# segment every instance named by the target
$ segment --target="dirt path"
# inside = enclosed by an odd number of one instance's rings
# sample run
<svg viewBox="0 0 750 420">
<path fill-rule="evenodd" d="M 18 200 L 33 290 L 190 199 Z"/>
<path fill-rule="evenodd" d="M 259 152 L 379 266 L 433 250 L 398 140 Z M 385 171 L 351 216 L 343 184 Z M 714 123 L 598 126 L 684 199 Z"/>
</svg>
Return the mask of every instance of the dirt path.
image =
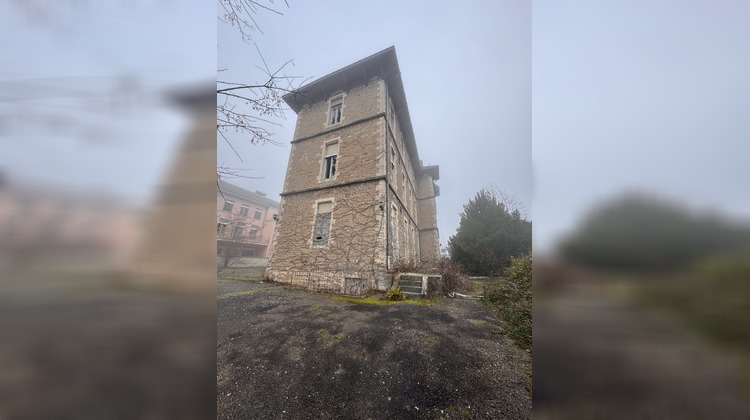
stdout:
<svg viewBox="0 0 750 420">
<path fill-rule="evenodd" d="M 530 377 L 531 356 L 500 334 L 500 321 L 476 302 L 444 299 L 431 306 L 400 303 L 392 305 L 357 304 L 328 295 L 287 290 L 277 285 L 223 281 L 218 285 L 217 401 L 218 417 L 225 419 L 300 419 L 317 418 L 376 419 L 427 418 L 518 419 L 531 418 Z"/>
</svg>

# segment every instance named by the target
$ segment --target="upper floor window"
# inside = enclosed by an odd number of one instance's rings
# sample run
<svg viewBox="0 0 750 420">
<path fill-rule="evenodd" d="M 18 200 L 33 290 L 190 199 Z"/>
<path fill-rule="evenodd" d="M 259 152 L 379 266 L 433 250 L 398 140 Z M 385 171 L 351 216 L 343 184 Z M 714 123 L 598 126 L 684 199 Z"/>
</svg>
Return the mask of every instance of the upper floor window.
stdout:
<svg viewBox="0 0 750 420">
<path fill-rule="evenodd" d="M 256 239 L 258 232 L 258 228 L 256 225 L 252 225 L 249 234 L 249 239 Z"/>
<path fill-rule="evenodd" d="M 223 211 L 231 212 L 233 208 L 234 202 L 233 200 L 229 200 L 227 199 L 224 204 Z"/>
<path fill-rule="evenodd" d="M 263 211 L 260 209 L 255 209 L 254 218 L 255 219 L 261 219 L 262 217 Z"/>
<path fill-rule="evenodd" d="M 329 125 L 333 125 L 341 122 L 343 107 L 343 95 L 338 95 L 331 99 L 330 105 L 329 120 Z"/>
<path fill-rule="evenodd" d="M 245 204 L 243 204 L 241 205 L 240 216 L 247 216 L 249 211 L 249 206 Z"/>
<path fill-rule="evenodd" d="M 323 179 L 328 179 L 333 178 L 336 172 L 337 167 L 337 163 L 338 143 L 334 143 L 328 144 L 325 147 L 324 163 L 323 172 Z"/>
<path fill-rule="evenodd" d="M 391 164 L 390 173 L 390 181 L 391 183 L 395 182 L 395 173 L 396 167 L 395 165 L 396 153 L 394 148 L 391 148 L 391 157 L 390 166 Z"/>
</svg>

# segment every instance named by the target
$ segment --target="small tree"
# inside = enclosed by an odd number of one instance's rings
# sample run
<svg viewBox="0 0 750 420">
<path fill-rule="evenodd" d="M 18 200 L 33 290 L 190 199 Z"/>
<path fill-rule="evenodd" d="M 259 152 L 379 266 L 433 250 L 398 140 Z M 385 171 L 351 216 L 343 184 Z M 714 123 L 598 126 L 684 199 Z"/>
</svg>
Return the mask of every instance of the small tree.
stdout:
<svg viewBox="0 0 750 420">
<path fill-rule="evenodd" d="M 490 188 L 479 191 L 474 199 L 470 200 L 464 207 L 456 234 L 449 239 L 448 246 L 452 260 L 458 262 L 471 274 L 482 275 L 500 274 L 504 268 L 510 265 L 511 259 L 531 252 L 531 230 L 532 224 L 521 215 L 520 207 L 515 200 Z"/>
</svg>

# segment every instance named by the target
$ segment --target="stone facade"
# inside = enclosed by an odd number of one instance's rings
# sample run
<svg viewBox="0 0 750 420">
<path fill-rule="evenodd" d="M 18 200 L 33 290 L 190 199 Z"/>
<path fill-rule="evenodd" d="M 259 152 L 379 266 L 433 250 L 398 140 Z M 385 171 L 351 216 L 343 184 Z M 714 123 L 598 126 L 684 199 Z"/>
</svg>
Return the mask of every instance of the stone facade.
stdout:
<svg viewBox="0 0 750 420">
<path fill-rule="evenodd" d="M 371 289 L 386 290 L 392 285 L 388 270 L 398 263 L 439 259 L 439 249 L 435 200 L 439 191 L 434 183 L 438 178 L 438 166 L 423 167 L 419 159 L 395 52 L 392 47 L 326 76 L 287 95 L 283 98 L 298 115 L 280 207 L 279 218 L 267 274 L 273 280 L 314 289 L 354 294 L 364 293 Z"/>
</svg>

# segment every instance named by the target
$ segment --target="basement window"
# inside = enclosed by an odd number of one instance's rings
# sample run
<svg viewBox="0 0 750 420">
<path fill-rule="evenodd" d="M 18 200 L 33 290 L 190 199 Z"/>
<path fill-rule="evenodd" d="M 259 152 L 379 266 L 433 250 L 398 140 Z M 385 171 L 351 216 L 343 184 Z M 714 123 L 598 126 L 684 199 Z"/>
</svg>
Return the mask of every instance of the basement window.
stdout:
<svg viewBox="0 0 750 420">
<path fill-rule="evenodd" d="M 330 105 L 329 120 L 329 125 L 333 125 L 341 122 L 343 102 L 343 95 L 339 95 L 331 99 Z"/>
<path fill-rule="evenodd" d="M 323 179 L 330 179 L 334 177 L 336 173 L 337 165 L 338 142 L 334 143 L 328 144 L 325 147 L 323 167 Z"/>
<path fill-rule="evenodd" d="M 318 204 L 313 235 L 313 245 L 324 246 L 328 244 L 330 233 L 332 202 L 323 202 Z"/>
</svg>

